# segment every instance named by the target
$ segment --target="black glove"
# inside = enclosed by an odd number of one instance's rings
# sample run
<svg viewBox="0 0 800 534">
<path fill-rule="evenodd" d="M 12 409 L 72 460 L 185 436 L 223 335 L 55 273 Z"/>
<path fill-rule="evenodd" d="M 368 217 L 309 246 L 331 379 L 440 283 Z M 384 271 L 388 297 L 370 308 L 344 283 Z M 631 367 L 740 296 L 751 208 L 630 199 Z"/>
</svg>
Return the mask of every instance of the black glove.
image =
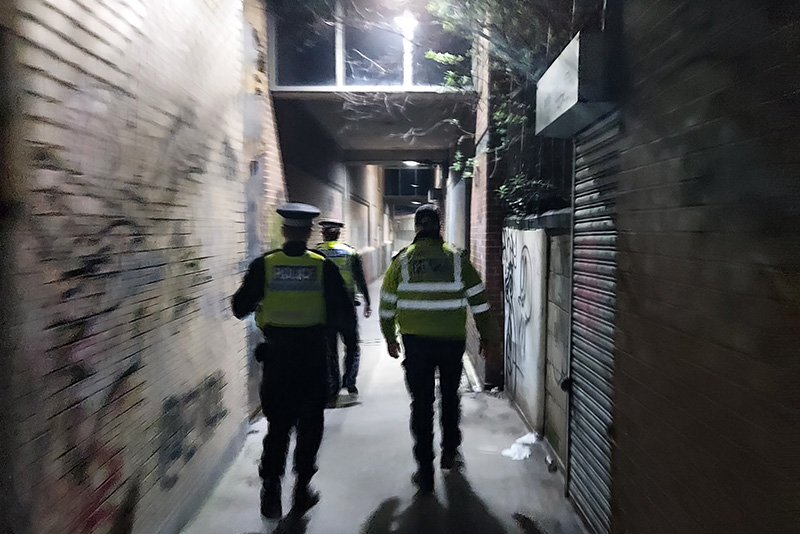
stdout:
<svg viewBox="0 0 800 534">
<path fill-rule="evenodd" d="M 262 363 L 266 360 L 268 353 L 268 349 L 269 347 L 268 343 L 260 343 L 255 350 L 254 357 L 257 362 Z"/>
</svg>

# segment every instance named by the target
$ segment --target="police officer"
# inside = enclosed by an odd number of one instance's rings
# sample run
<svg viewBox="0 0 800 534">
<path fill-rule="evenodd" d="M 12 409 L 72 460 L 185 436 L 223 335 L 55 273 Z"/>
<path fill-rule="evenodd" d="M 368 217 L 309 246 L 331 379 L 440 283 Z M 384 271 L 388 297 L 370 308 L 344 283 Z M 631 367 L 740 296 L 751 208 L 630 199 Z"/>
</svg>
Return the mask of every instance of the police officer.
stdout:
<svg viewBox="0 0 800 534">
<path fill-rule="evenodd" d="M 341 232 L 345 224 L 340 221 L 330 219 L 319 222 L 322 228 L 323 242 L 319 244 L 318 250 L 338 266 L 351 299 L 356 303 L 356 293 L 360 292 L 365 302 L 364 317 L 369 318 L 372 312 L 368 287 L 365 279 L 361 257 L 353 247 L 339 241 Z M 356 383 L 360 360 L 360 351 L 356 329 L 354 338 L 343 336 L 346 350 L 344 376 L 340 376 L 337 336 L 332 330 L 328 340 L 329 374 L 329 406 L 334 406 L 340 389 L 345 387 L 352 398 L 358 395 Z"/>
<path fill-rule="evenodd" d="M 354 329 L 355 311 L 339 271 L 332 262 L 306 248 L 314 219 L 320 211 L 311 205 L 290 203 L 277 210 L 283 218 L 282 230 L 285 241 L 283 248 L 266 253 L 252 262 L 241 286 L 232 299 L 233 314 L 240 319 L 255 311 L 255 322 L 265 335 L 265 342 L 256 349 L 256 359 L 264 365 L 260 394 L 263 411 L 269 423 L 259 470 L 262 479 L 261 514 L 268 518 L 281 518 L 281 479 L 284 473 L 290 433 L 294 427 L 297 435 L 294 462 L 296 481 L 293 498 L 293 512 L 301 515 L 319 500 L 319 494 L 308 485 L 317 469 L 316 458 L 323 434 L 326 393 L 326 329 Z"/>
<path fill-rule="evenodd" d="M 462 440 L 459 427 L 460 407 L 458 391 L 462 369 L 462 356 L 465 349 L 467 306 L 471 308 L 481 339 L 481 354 L 487 344 L 499 341 L 499 332 L 491 318 L 483 284 L 479 275 L 465 254 L 446 245 L 440 235 L 440 214 L 434 205 L 423 205 L 415 212 L 415 241 L 395 257 L 386 273 L 381 291 L 380 314 L 381 329 L 387 343 L 390 357 L 399 358 L 401 349 L 397 339 L 398 326 L 405 350 L 404 365 L 407 385 L 411 398 L 411 429 L 414 440 L 413 453 L 419 469 L 411 478 L 422 492 L 432 492 L 434 484 L 433 414 L 435 371 L 439 371 L 441 401 L 441 469 L 452 469 L 461 461 L 459 449 Z"/>
</svg>

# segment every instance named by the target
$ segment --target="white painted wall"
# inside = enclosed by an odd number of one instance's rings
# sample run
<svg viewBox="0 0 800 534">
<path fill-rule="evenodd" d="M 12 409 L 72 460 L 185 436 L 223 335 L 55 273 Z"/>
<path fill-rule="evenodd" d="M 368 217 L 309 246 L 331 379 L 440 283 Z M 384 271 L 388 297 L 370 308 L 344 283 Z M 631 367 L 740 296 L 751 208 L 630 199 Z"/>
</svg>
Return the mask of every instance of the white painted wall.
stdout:
<svg viewBox="0 0 800 534">
<path fill-rule="evenodd" d="M 519 230 L 504 228 L 503 233 L 504 290 L 505 298 L 505 378 L 506 390 L 517 404 L 533 429 L 541 434 L 544 422 L 546 339 L 547 239 L 544 230 Z"/>
</svg>

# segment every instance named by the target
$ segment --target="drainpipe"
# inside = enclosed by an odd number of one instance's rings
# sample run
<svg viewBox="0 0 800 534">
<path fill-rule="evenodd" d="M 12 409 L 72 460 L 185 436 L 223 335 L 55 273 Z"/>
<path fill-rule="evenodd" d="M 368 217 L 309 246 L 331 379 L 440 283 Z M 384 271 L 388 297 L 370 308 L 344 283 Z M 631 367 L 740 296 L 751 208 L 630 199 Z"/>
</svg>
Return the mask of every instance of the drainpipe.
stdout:
<svg viewBox="0 0 800 534">
<path fill-rule="evenodd" d="M 465 178 L 461 177 L 464 180 L 465 194 L 465 249 L 471 256 L 471 209 L 472 187 L 472 177 Z"/>
</svg>

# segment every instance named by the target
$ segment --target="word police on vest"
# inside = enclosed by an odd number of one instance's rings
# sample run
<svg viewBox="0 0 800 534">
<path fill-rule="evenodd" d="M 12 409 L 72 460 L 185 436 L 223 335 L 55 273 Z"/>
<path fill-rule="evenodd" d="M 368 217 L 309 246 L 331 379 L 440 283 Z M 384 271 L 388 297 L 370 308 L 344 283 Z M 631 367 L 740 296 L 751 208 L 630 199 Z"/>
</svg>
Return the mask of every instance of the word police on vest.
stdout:
<svg viewBox="0 0 800 534">
<path fill-rule="evenodd" d="M 273 269 L 273 279 L 280 281 L 301 281 L 314 280 L 316 277 L 317 270 L 312 266 L 275 266 Z"/>
</svg>

